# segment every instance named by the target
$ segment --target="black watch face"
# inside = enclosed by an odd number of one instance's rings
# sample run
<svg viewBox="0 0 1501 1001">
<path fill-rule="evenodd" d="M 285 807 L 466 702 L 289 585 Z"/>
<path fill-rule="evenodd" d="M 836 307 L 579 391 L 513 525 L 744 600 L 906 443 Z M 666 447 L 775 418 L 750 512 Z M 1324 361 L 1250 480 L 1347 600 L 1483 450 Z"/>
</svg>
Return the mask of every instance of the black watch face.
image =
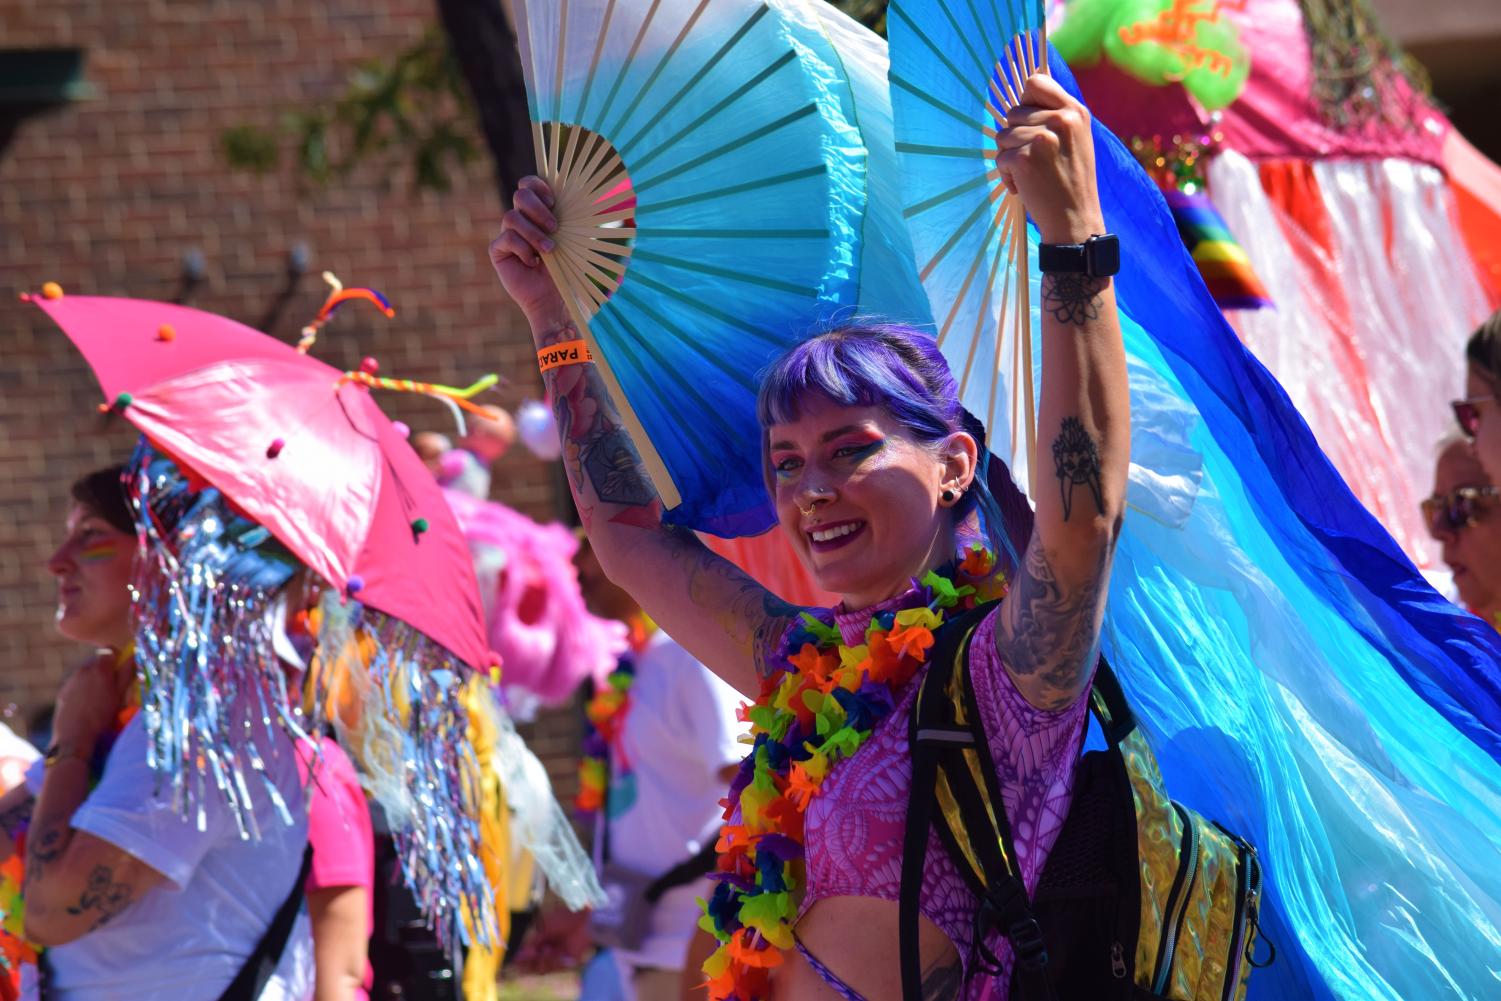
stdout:
<svg viewBox="0 0 1501 1001">
<path fill-rule="evenodd" d="M 1089 241 L 1086 246 L 1087 264 L 1088 274 L 1097 277 L 1108 277 L 1118 273 L 1120 265 L 1120 247 L 1118 238 L 1112 235 Z"/>
</svg>

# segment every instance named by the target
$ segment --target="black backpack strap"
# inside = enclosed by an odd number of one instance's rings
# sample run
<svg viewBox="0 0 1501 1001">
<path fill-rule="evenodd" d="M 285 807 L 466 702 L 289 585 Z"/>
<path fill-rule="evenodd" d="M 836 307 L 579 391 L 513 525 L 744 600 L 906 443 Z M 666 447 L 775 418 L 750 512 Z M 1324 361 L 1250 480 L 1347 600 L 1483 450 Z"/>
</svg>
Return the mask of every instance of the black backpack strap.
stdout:
<svg viewBox="0 0 1501 1001">
<path fill-rule="evenodd" d="M 1113 747 L 1121 743 L 1136 727 L 1136 719 L 1120 685 L 1103 654 L 1098 661 L 1090 695 L 1091 708 L 1100 724 L 1104 738 Z"/>
<path fill-rule="evenodd" d="M 644 897 L 649 904 L 655 905 L 667 891 L 692 882 L 714 871 L 717 860 L 716 843 L 715 839 L 710 839 L 698 853 L 674 866 L 651 883 L 644 891 Z"/>
<path fill-rule="evenodd" d="M 968 670 L 968 643 L 975 629 L 995 605 L 983 605 L 944 627 L 939 636 L 913 713 L 910 741 L 913 764 L 913 785 L 904 850 L 901 925 L 904 999 L 920 998 L 920 961 L 916 946 L 917 895 L 920 889 L 927 828 L 936 819 L 939 836 L 978 900 L 969 967 L 997 971 L 1000 963 L 984 942 L 991 930 L 999 930 L 1013 946 L 1015 994 L 1030 1001 L 1051 1001 L 1056 996 L 1046 970 L 1048 958 L 1043 935 L 1034 915 L 1018 868 L 1012 834 Z"/>
<path fill-rule="evenodd" d="M 312 848 L 309 844 L 305 849 L 300 869 L 289 894 L 273 917 L 269 926 L 235 978 L 220 997 L 220 1001 L 256 1001 L 271 978 L 286 948 L 294 924 L 304 899 L 304 888 L 310 872 L 312 859 Z"/>
<path fill-rule="evenodd" d="M 904 837 L 899 898 L 899 951 L 904 1001 L 921 1001 L 921 958 L 918 937 L 919 900 L 925 864 L 928 833 L 932 825 L 939 745 L 943 739 L 972 740 L 972 736 L 943 727 L 946 714 L 941 704 L 948 700 L 947 689 L 962 640 L 971 627 L 961 628 L 962 618 L 940 628 L 930 655 L 927 672 L 922 680 L 909 723 L 909 753 L 913 767 Z"/>
</svg>

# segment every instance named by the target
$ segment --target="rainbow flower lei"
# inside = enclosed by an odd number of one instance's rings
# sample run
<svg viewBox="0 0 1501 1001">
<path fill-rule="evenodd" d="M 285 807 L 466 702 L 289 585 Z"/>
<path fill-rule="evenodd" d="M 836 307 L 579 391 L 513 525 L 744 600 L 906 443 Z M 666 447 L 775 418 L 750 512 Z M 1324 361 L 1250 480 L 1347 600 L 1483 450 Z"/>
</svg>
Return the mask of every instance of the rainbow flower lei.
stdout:
<svg viewBox="0 0 1501 1001">
<path fill-rule="evenodd" d="M 611 815 L 618 815 L 635 802 L 635 788 L 633 770 L 621 744 L 620 739 L 631 702 L 630 691 L 635 679 L 635 659 L 645 648 L 657 626 L 643 613 L 629 623 L 629 649 L 620 659 L 618 665 L 587 703 L 585 711 L 590 727 L 585 737 L 578 775 L 579 789 L 574 801 L 575 809 L 584 814 L 593 814 L 604 809 L 610 784 L 610 756 L 612 749 L 619 759 L 621 774 L 617 787 L 615 801 L 610 804 Z"/>
<path fill-rule="evenodd" d="M 937 630 L 948 617 L 1004 593 L 1005 584 L 991 552 L 975 544 L 950 576 L 932 571 L 915 584 L 918 606 L 874 615 L 859 646 L 845 646 L 830 609 L 807 611 L 787 632 L 771 662 L 777 669 L 764 680 L 759 698 L 743 715 L 751 724 L 752 747 L 729 791 L 718 845 L 717 885 L 699 924 L 722 943 L 704 965 L 711 1001 L 754 1001 L 768 994 L 770 971 L 784 960 L 781 951 L 794 947 L 793 928 L 804 883 L 804 815 L 835 765 L 859 751 L 876 727 L 894 709 L 898 693 L 925 664 Z"/>
</svg>

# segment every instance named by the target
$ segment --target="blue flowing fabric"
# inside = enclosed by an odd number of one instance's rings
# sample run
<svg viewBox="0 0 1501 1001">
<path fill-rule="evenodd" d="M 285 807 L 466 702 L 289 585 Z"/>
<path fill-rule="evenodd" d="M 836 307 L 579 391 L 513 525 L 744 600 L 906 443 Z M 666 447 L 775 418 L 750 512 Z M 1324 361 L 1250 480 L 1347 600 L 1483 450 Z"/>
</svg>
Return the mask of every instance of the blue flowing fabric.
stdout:
<svg viewBox="0 0 1501 1001">
<path fill-rule="evenodd" d="M 1211 299 L 1180 240 L 1160 193 L 1118 139 L 1096 123 L 1093 134 L 1106 224 L 1123 239 L 1123 265 L 1115 286 L 1131 368 L 1133 447 L 1129 506 L 1113 572 L 1103 645 L 1150 734 L 1173 796 L 1249 838 L 1261 850 L 1268 875 L 1263 927 L 1277 949 L 1277 961 L 1252 975 L 1252 998 L 1484 998 L 1501 994 L 1501 780 L 1498 669 L 1501 647 L 1493 630 L 1436 594 L 1344 484 L 1277 382 L 1243 347 Z M 1076 84 L 1055 52 L 1052 73 L 1077 97 Z"/>
<path fill-rule="evenodd" d="M 1274 378 L 1243 348 L 1205 288 L 1157 188 L 1114 135 L 1094 125 L 1095 153 L 1105 222 L 1122 240 L 1123 265 L 1115 286 L 1129 362 L 1133 412 L 1128 508 L 1113 570 L 1102 643 L 1153 742 L 1171 795 L 1258 845 L 1267 871 L 1262 927 L 1278 958 L 1251 977 L 1252 998 L 1476 998 L 1501 996 L 1501 645 L 1494 631 L 1437 595 L 1347 488 Z M 1040 3 L 896 0 L 889 15 L 893 95 L 904 199 L 934 313 L 958 329 L 993 330 L 990 296 L 975 296 L 971 261 L 1011 260 L 985 210 L 1000 195 L 985 154 L 991 65 L 1014 35 L 1042 24 Z M 1040 284 L 1034 268 L 1031 283 L 1034 382 L 1039 380 Z M 1078 89 L 1062 59 L 1051 52 L 1052 74 L 1078 98 Z M 1004 450 L 1005 428 L 990 428 Z"/>
</svg>

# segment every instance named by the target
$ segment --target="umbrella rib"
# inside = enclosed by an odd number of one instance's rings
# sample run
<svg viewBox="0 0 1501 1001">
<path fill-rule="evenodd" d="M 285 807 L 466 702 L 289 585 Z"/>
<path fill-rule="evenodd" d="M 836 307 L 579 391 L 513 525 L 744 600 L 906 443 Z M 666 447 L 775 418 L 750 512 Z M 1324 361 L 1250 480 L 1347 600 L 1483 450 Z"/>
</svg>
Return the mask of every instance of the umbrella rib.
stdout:
<svg viewBox="0 0 1501 1001">
<path fill-rule="evenodd" d="M 638 248 L 635 255 L 636 260 L 660 264 L 684 270 L 745 283 L 798 296 L 814 296 L 817 290 L 811 287 L 785 282 L 764 276 L 745 273 L 655 252 L 649 252 Z"/>
<path fill-rule="evenodd" d="M 564 75 L 568 22 L 569 0 L 560 0 L 558 55 L 555 71 L 553 95 L 555 119 L 561 119 L 561 99 Z M 558 166 L 555 158 L 558 144 L 556 132 L 554 142 L 550 145 L 547 172 L 549 178 L 558 176 Z"/>
<path fill-rule="evenodd" d="M 991 248 L 997 224 L 994 220 L 986 227 L 983 239 L 979 240 L 978 251 L 974 254 L 972 262 L 938 333 L 937 344 L 941 350 L 944 346 L 947 336 L 969 292 L 969 288 L 978 272 L 981 265 L 987 257 Z M 985 207 L 985 202 L 980 205 L 982 212 Z"/>
<path fill-rule="evenodd" d="M 700 416 L 712 416 L 722 432 L 721 438 L 735 438 L 734 429 L 722 416 L 724 408 L 711 402 L 702 395 L 693 380 L 679 380 L 683 391 L 699 404 L 698 412 Z M 656 373 L 672 371 L 674 366 L 670 359 L 658 353 L 655 347 L 658 337 L 644 337 L 631 329 L 622 318 L 617 317 L 615 321 L 631 335 L 629 343 L 649 356 L 654 363 L 649 371 Z M 631 305 L 660 328 L 685 343 L 695 343 L 695 339 L 689 336 L 662 315 L 634 296 L 628 290 L 622 294 L 622 301 Z M 699 356 L 732 378 L 742 374 L 735 369 L 728 358 L 718 353 L 710 353 Z M 712 443 L 713 439 L 699 436 L 694 422 L 686 422 L 694 431 L 694 436 L 703 444 Z"/>
<path fill-rule="evenodd" d="M 997 255 L 996 259 L 998 266 L 1002 258 L 1007 258 L 1004 276 L 1002 282 L 1001 304 L 999 310 L 993 313 L 987 308 L 984 315 L 993 316 L 996 326 L 996 368 L 999 373 L 1005 334 L 1004 319 L 1009 308 L 1014 270 L 1010 265 L 1012 261 L 1007 254 L 1007 243 L 1014 243 L 1015 233 L 1018 226 L 1015 213 L 1009 207 L 1005 210 L 1006 218 L 1006 232 L 1010 237 L 1009 242 L 1004 236 L 997 246 Z M 993 426 L 996 415 L 997 386 L 998 378 L 992 378 L 986 410 L 986 420 L 992 422 L 986 426 Z M 987 305 L 989 292 L 987 288 Z"/>
<path fill-rule="evenodd" d="M 986 175 L 979 175 L 921 202 L 904 209 L 903 213 L 904 217 L 909 219 L 934 207 L 966 193 L 986 183 Z"/>
<path fill-rule="evenodd" d="M 826 239 L 829 235 L 829 229 L 707 229 L 701 230 L 678 228 L 662 228 L 652 227 L 642 231 L 643 237 L 648 235 L 654 238 L 755 239 Z"/>
<path fill-rule="evenodd" d="M 724 110 L 754 89 L 796 58 L 796 53 L 789 51 L 784 53 L 757 74 L 749 79 L 698 117 L 634 162 L 638 172 L 648 163 L 663 153 L 677 145 L 681 140 L 697 131 L 703 124 L 721 114 Z"/>
<path fill-rule="evenodd" d="M 638 89 L 635 97 L 609 131 L 613 134 L 620 134 L 624 129 L 646 96 L 650 92 L 679 51 L 687 38 L 692 32 L 707 6 L 710 0 L 699 0 L 698 4 L 683 24 L 674 40 L 661 56 L 645 83 Z"/>
<path fill-rule="evenodd" d="M 689 308 L 742 331 L 774 349 L 782 346 L 782 342 L 768 332 L 749 323 L 744 318 L 727 313 L 690 296 L 678 289 L 637 272 L 633 277 L 634 282 L 678 301 Z M 737 377 L 744 373 L 734 372 Z"/>
<path fill-rule="evenodd" d="M 891 73 L 889 77 L 891 84 L 904 90 L 920 100 L 943 112 L 961 123 L 978 131 L 984 129 L 984 123 L 975 119 L 942 101 L 895 73 Z"/>
<path fill-rule="evenodd" d="M 949 72 L 962 87 L 967 88 L 973 83 L 948 59 L 942 48 L 935 44 L 916 22 L 910 17 L 902 6 L 889 9 L 896 17 L 905 22 L 914 35 L 927 47 L 932 54 Z"/>
<path fill-rule="evenodd" d="M 919 276 L 921 281 L 926 281 L 936 267 L 981 216 L 987 207 L 987 202 L 981 200 L 976 205 L 971 214 L 955 227 L 946 241 L 922 269 Z"/>
<path fill-rule="evenodd" d="M 769 187 L 817 176 L 826 172 L 826 166 L 821 163 L 810 167 L 782 174 L 761 178 L 691 195 L 684 196 L 656 203 L 653 210 L 658 212 Z"/>
<path fill-rule="evenodd" d="M 604 104 L 595 120 L 601 123 L 605 121 L 625 79 L 629 73 L 662 0 L 651 0 L 651 4 L 639 26 L 635 37 L 624 61 L 616 74 L 614 82 Z"/>
<path fill-rule="evenodd" d="M 574 118 L 575 122 L 582 123 L 584 120 L 585 110 L 597 76 L 605 43 L 609 35 L 610 28 L 617 5 L 618 0 L 609 0 L 601 23 L 584 85 L 581 91 Z"/>
<path fill-rule="evenodd" d="M 979 75 L 983 76 L 985 72 L 985 61 L 971 44 L 968 36 L 956 19 L 953 11 L 948 3 L 942 3 L 938 5 L 954 32 L 954 37 L 958 38 L 972 61 Z"/>
<path fill-rule="evenodd" d="M 761 19 L 769 12 L 770 7 L 759 5 L 751 15 L 690 79 L 686 81 L 670 99 L 661 106 L 648 122 L 635 132 L 634 136 L 618 146 L 623 157 L 640 142 L 647 132 L 653 128 L 714 69 L 731 50 L 735 48 Z M 795 54 L 789 50 L 783 58 L 792 58 Z"/>
<path fill-rule="evenodd" d="M 987 250 L 993 252 L 984 290 L 975 313 L 975 322 L 965 363 L 960 392 L 961 400 L 966 394 L 984 325 L 991 315 L 990 307 L 995 285 L 995 281 L 1003 255 L 1004 244 L 1007 230 L 1003 227 L 1000 240 L 993 244 L 987 241 Z M 996 325 L 996 337 L 999 344 L 1001 333 L 999 324 Z M 1006 225 L 1010 224 L 1009 216 Z"/>
<path fill-rule="evenodd" d="M 651 178 L 638 181 L 635 186 L 638 195 L 669 180 L 714 160 L 735 149 L 744 147 L 763 137 L 814 114 L 817 110 L 816 105 L 810 103 L 733 140 Z"/>
<path fill-rule="evenodd" d="M 984 147 L 939 146 L 900 142 L 894 145 L 897 152 L 912 155 L 927 155 L 960 158 L 987 159 L 990 155 Z"/>
<path fill-rule="evenodd" d="M 610 144 L 598 133 L 593 133 L 598 140 L 587 157 L 583 159 L 583 164 L 573 172 L 575 184 L 585 190 L 593 192 L 597 185 L 602 187 L 604 181 L 598 179 L 602 171 L 607 176 L 612 176 L 615 169 L 614 161 L 618 161 Z"/>
<path fill-rule="evenodd" d="M 992 18 L 982 20 L 979 10 L 975 5 L 974 0 L 966 0 L 966 5 L 970 12 L 972 23 L 982 37 L 999 38 L 1004 34 L 999 25 L 993 19 L 998 17 L 993 0 L 989 2 L 982 2 L 981 6 Z M 991 20 L 992 24 L 986 24 L 984 20 Z"/>
</svg>

